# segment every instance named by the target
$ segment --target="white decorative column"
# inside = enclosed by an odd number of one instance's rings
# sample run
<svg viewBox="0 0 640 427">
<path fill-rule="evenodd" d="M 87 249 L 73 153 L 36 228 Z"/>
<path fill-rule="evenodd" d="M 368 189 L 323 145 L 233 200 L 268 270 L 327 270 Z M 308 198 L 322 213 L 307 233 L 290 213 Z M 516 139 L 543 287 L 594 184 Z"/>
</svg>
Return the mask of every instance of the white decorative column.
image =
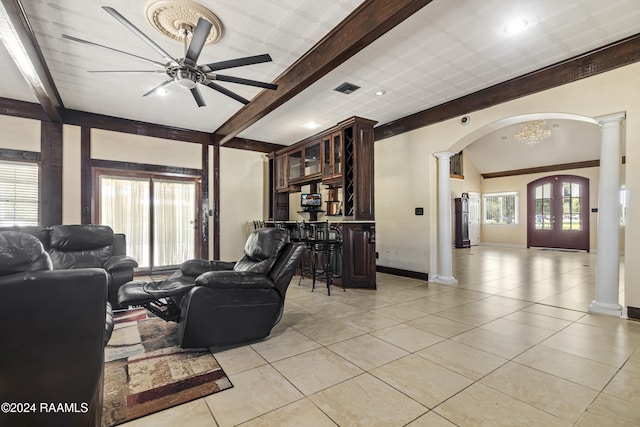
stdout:
<svg viewBox="0 0 640 427">
<path fill-rule="evenodd" d="M 434 154 L 438 161 L 438 239 L 439 243 L 438 248 L 438 254 L 439 264 L 438 273 L 432 277 L 432 281 L 441 284 L 453 285 L 458 283 L 456 279 L 452 276 L 452 248 L 451 201 L 450 178 L 450 158 L 455 153 L 445 152 L 439 152 Z"/>
<path fill-rule="evenodd" d="M 602 137 L 600 161 L 597 232 L 598 241 L 596 267 L 596 296 L 594 301 L 589 305 L 588 310 L 592 312 L 621 316 L 623 307 L 618 303 L 619 297 L 619 207 L 621 148 L 621 124 L 625 117 L 624 112 L 603 117 L 597 119 L 601 126 Z"/>
</svg>

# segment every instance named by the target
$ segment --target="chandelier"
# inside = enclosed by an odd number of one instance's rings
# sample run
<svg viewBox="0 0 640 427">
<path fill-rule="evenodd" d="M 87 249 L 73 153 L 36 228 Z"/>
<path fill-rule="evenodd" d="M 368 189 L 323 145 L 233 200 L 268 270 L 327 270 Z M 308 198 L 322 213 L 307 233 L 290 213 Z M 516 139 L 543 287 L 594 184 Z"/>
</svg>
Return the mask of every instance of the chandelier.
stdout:
<svg viewBox="0 0 640 427">
<path fill-rule="evenodd" d="M 532 147 L 546 139 L 551 135 L 551 129 L 547 125 L 545 120 L 534 120 L 536 121 L 531 121 L 520 124 L 519 129 L 514 133 L 517 140 L 526 144 Z"/>
</svg>

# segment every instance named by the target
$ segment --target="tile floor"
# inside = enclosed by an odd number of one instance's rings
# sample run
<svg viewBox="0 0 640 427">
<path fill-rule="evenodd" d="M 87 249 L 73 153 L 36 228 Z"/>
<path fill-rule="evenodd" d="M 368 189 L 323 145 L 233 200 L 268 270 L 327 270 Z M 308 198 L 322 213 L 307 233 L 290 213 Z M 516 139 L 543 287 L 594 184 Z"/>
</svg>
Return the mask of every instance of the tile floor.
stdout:
<svg viewBox="0 0 640 427">
<path fill-rule="evenodd" d="M 595 254 L 480 246 L 454 252 L 454 275 L 459 281 L 458 286 L 446 286 L 379 273 L 377 291 L 335 289 L 330 297 L 321 289 L 311 293 L 309 279 L 298 286 L 297 276 L 289 288 L 283 320 L 264 341 L 223 351 L 213 348 L 215 356 L 229 377 L 235 388 L 124 424 L 128 427 L 153 426 L 345 426 L 640 426 L 640 322 L 584 312 L 594 296 Z"/>
</svg>

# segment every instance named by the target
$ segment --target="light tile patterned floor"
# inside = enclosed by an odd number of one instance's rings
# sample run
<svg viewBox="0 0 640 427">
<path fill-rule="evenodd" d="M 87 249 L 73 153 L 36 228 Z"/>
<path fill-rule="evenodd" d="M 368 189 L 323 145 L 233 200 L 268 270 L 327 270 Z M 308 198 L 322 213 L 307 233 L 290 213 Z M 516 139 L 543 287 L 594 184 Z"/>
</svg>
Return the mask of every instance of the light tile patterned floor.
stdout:
<svg viewBox="0 0 640 427">
<path fill-rule="evenodd" d="M 454 275 L 459 281 L 458 286 L 447 286 L 383 274 L 377 275 L 378 291 L 335 289 L 330 297 L 322 287 L 311 293 L 309 280 L 294 279 L 288 291 L 285 315 L 268 340 L 214 353 L 234 385 L 232 389 L 125 424 L 129 427 L 190 425 L 207 426 L 420 426 L 640 426 L 640 322 L 586 313 L 586 305 L 594 298 L 595 254 L 481 246 L 454 252 Z"/>
</svg>

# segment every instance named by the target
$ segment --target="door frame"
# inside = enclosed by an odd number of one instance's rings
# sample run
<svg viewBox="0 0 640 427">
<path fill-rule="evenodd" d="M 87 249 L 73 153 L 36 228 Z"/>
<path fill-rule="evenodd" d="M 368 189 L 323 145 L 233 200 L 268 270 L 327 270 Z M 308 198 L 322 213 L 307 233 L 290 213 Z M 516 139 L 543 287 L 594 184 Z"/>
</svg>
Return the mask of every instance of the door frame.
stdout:
<svg viewBox="0 0 640 427">
<path fill-rule="evenodd" d="M 570 249 L 590 251 L 589 194 L 589 178 L 576 175 L 561 174 L 563 175 L 550 175 L 536 179 L 527 184 L 527 248 L 534 247 L 545 247 L 561 249 Z M 580 216 L 580 220 L 583 227 L 580 231 L 581 235 L 571 244 L 553 243 L 549 245 L 534 245 L 533 234 L 540 231 L 535 229 L 535 217 L 536 213 L 535 192 L 535 188 L 542 183 L 553 180 L 557 181 L 560 183 L 564 180 L 571 182 L 575 182 L 581 184 L 581 199 L 582 197 Z M 549 230 L 550 233 L 557 233 L 558 237 L 563 230 Z M 558 208 L 561 212 L 562 206 L 562 200 L 560 200 L 560 208 Z M 560 224 L 562 224 L 562 214 L 560 214 Z M 550 198 L 554 198 L 553 190 Z"/>
<path fill-rule="evenodd" d="M 151 212 L 153 209 L 153 183 L 154 179 L 181 181 L 190 181 L 195 182 L 195 219 L 194 230 L 195 235 L 194 246 L 195 244 L 194 253 L 196 258 L 202 258 L 202 234 L 198 231 L 201 229 L 202 207 L 202 178 L 198 175 L 193 175 L 159 172 L 153 171 L 129 170 L 116 168 L 96 167 L 92 167 L 93 184 L 92 199 L 92 219 L 94 224 L 100 224 L 100 176 L 114 176 L 149 179 L 151 190 L 150 194 L 151 198 L 150 202 Z M 153 266 L 153 245 L 151 245 L 150 259 L 151 267 L 147 270 L 135 270 L 138 272 L 148 272 L 161 271 L 167 268 Z M 150 224 L 150 243 L 155 242 L 155 234 L 153 224 L 153 214 Z"/>
<path fill-rule="evenodd" d="M 471 246 L 478 245 L 480 244 L 481 229 L 482 221 L 481 196 L 481 192 L 472 191 L 468 191 L 469 199 L 469 238 Z M 472 211 L 472 204 L 471 200 L 477 201 L 477 209 L 475 213 L 477 217 L 477 221 L 473 227 L 471 221 Z M 476 233 L 475 230 L 472 237 L 472 228 L 475 229 L 477 230 L 477 239 L 474 243 L 474 237 L 476 237 Z"/>
</svg>

